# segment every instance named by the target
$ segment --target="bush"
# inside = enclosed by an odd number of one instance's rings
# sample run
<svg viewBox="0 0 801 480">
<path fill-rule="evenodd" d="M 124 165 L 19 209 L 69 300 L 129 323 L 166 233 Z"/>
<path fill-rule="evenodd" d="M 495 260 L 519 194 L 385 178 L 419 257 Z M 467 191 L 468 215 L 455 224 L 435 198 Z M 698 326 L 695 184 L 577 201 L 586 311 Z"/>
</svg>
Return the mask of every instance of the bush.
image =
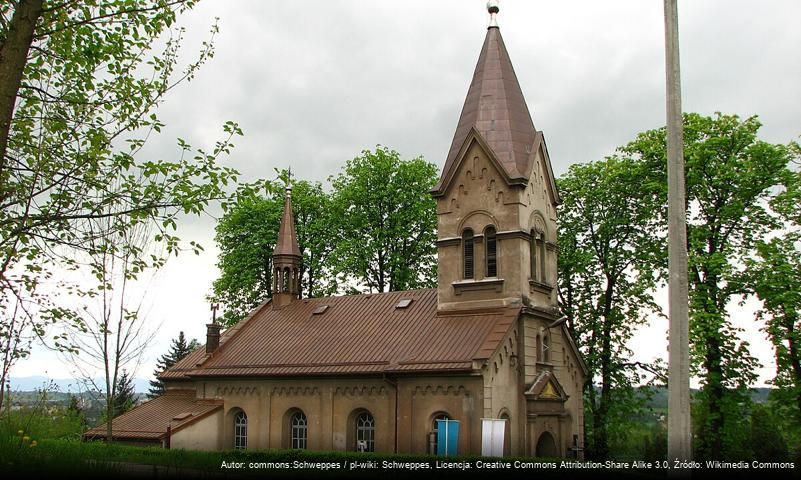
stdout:
<svg viewBox="0 0 801 480">
<path fill-rule="evenodd" d="M 650 427 L 649 435 L 644 438 L 643 447 L 643 459 L 647 461 L 663 461 L 667 459 L 667 428 L 663 422 L 657 422 Z"/>
<path fill-rule="evenodd" d="M 754 458 L 756 460 L 768 462 L 780 462 L 789 460 L 789 456 L 788 445 L 781 433 L 781 429 L 778 421 L 776 420 L 768 409 L 760 405 L 756 405 L 753 409 L 751 416 L 749 442 L 752 447 Z"/>
</svg>

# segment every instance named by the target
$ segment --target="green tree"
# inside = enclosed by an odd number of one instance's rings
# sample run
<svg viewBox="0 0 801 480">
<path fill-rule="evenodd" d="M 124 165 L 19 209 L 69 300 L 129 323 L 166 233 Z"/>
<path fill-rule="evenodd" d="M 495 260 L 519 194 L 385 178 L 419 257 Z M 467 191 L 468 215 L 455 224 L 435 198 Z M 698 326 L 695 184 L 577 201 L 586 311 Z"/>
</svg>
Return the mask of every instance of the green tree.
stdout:
<svg viewBox="0 0 801 480">
<path fill-rule="evenodd" d="M 218 165 L 219 157 L 230 152 L 232 136 L 242 133 L 234 123 L 225 124 L 223 138 L 210 150 L 194 150 L 184 140 L 178 140 L 177 160 L 137 159 L 147 139 L 163 127 L 154 111 L 173 87 L 195 75 L 202 64 L 214 54 L 211 40 L 205 42 L 198 56 L 182 71 L 177 68 L 183 29 L 175 24 L 180 14 L 195 6 L 194 0 L 116 0 L 96 1 L 20 0 L 0 3 L 0 238 L 0 341 L 4 352 L 0 386 L 14 362 L 28 354 L 31 339 L 44 340 L 48 325 L 81 320 L 56 303 L 56 292 L 65 288 L 41 288 L 57 267 L 78 268 L 76 251 L 90 253 L 97 236 L 111 237 L 145 221 L 155 226 L 153 239 L 164 242 L 169 253 L 179 250 L 175 219 L 181 214 L 202 212 L 212 200 L 226 197 L 225 186 L 236 179 L 236 171 Z M 46 338 L 57 349 L 74 349 L 64 337 Z M 136 262 L 161 263 L 142 250 Z M 100 219 L 114 219 L 104 223 L 105 231 L 97 231 Z"/>
<path fill-rule="evenodd" d="M 119 376 L 116 387 L 116 393 L 113 399 L 113 416 L 114 418 L 132 409 L 136 403 L 136 395 L 132 377 L 129 375 L 128 371 L 123 370 L 122 374 Z"/>
<path fill-rule="evenodd" d="M 265 182 L 268 194 L 264 197 L 249 191 L 227 206 L 223 216 L 216 226 L 216 241 L 220 252 L 217 266 L 221 273 L 219 278 L 213 282 L 214 297 L 226 306 L 221 322 L 229 326 L 243 318 L 264 300 L 272 296 L 272 270 L 271 257 L 278 234 L 284 203 L 284 182 Z M 301 297 L 317 297 L 333 293 L 337 289 L 330 268 L 330 255 L 336 240 L 332 231 L 330 199 L 320 183 L 292 179 L 292 201 L 299 247 L 303 256 L 301 271 Z M 289 172 L 281 171 L 278 176 L 286 178 Z"/>
<path fill-rule="evenodd" d="M 71 393 L 69 396 L 67 409 L 65 414 L 78 425 L 79 433 L 82 433 L 85 429 L 87 425 L 85 410 L 83 406 L 82 397 Z"/>
<path fill-rule="evenodd" d="M 789 460 L 789 452 L 787 443 L 782 435 L 781 423 L 771 411 L 768 407 L 761 405 L 754 405 L 750 418 L 750 429 L 748 443 L 752 450 L 752 454 L 749 458 L 765 462 L 785 462 Z"/>
<path fill-rule="evenodd" d="M 655 365 L 630 361 L 632 353 L 627 345 L 636 329 L 647 321 L 647 314 L 660 312 L 652 296 L 665 255 L 658 213 L 662 206 L 661 190 L 645 164 L 628 158 L 611 157 L 602 161 L 574 165 L 557 182 L 564 204 L 560 207 L 559 222 L 560 253 L 559 264 L 559 306 L 568 319 L 568 324 L 580 347 L 589 371 L 584 387 L 585 405 L 585 439 L 589 458 L 602 459 L 608 458 L 611 444 L 618 443 L 626 433 L 626 420 L 643 407 L 645 389 L 636 388 L 643 379 L 643 369 L 660 374 Z"/>
<path fill-rule="evenodd" d="M 776 374 L 772 382 L 777 388 L 771 395 L 771 404 L 797 436 L 801 433 L 801 247 L 801 172 L 794 171 L 787 174 L 783 189 L 771 201 L 771 207 L 782 223 L 780 234 L 768 239 L 756 240 L 754 255 L 746 259 L 746 267 L 740 278 L 745 288 L 756 295 L 762 305 L 757 312 L 757 320 L 764 322 L 763 330 L 775 348 Z M 801 149 L 797 143 L 790 143 L 790 150 L 801 160 Z"/>
<path fill-rule="evenodd" d="M 172 340 L 169 350 L 157 360 L 157 366 L 154 375 L 155 379 L 150 381 L 149 397 L 153 398 L 165 394 L 165 388 L 164 383 L 157 377 L 163 372 L 177 363 L 200 346 L 197 340 L 193 339 L 188 343 L 182 330 L 178 337 Z"/>
<path fill-rule="evenodd" d="M 765 323 L 763 328 L 775 349 L 776 373 L 773 383 L 780 390 L 776 393 L 784 397 L 780 405 L 783 410 L 787 410 L 801 424 L 801 317 L 801 254 L 796 246 L 801 239 L 797 231 L 782 237 L 756 243 L 756 256 L 747 260 L 746 274 L 751 287 L 761 301 L 761 307 L 757 313 L 757 319 Z"/>
<path fill-rule="evenodd" d="M 361 156 L 348 161 L 340 174 L 330 179 L 333 187 L 333 208 L 338 228 L 334 233 L 337 239 L 334 251 L 335 268 L 342 281 L 359 284 L 371 292 L 394 291 L 430 287 L 436 285 L 436 203 L 429 193 L 438 179 L 438 168 L 420 157 L 410 160 L 402 160 L 398 152 L 379 146 L 374 151 L 364 150 Z"/>
<path fill-rule="evenodd" d="M 756 378 L 757 361 L 750 353 L 748 344 L 730 320 L 727 306 L 745 293 L 736 278 L 739 266 L 753 247 L 755 239 L 763 238 L 778 226 L 776 220 L 768 211 L 768 202 L 786 174 L 791 154 L 785 146 L 771 144 L 758 139 L 757 132 L 761 125 L 756 116 L 742 120 L 734 115 L 718 114 L 711 117 L 694 114 L 684 114 L 684 142 L 688 215 L 687 229 L 689 264 L 691 356 L 695 373 L 702 377 L 701 403 L 696 410 L 696 455 L 700 458 L 717 458 L 739 450 L 748 432 L 746 412 L 749 404 L 748 387 Z M 641 159 L 662 176 L 662 185 L 666 185 L 666 163 L 665 128 L 643 132 L 622 150 L 626 153 Z"/>
</svg>

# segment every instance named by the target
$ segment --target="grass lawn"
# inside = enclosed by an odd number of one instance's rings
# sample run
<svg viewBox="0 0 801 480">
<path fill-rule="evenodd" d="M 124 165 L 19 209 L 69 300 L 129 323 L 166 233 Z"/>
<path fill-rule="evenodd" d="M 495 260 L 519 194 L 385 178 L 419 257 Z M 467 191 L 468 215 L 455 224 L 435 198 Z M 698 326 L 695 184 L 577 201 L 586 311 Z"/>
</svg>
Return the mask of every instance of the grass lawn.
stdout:
<svg viewBox="0 0 801 480">
<path fill-rule="evenodd" d="M 40 476 L 120 477 L 156 477 L 187 478 L 196 477 L 219 478 L 240 478 L 288 476 L 295 478 L 343 477 L 372 478 L 403 477 L 415 475 L 416 471 L 375 469 L 349 470 L 346 463 L 375 461 L 379 464 L 385 460 L 400 462 L 429 462 L 447 459 L 418 455 L 395 455 L 346 452 L 317 452 L 294 450 L 262 450 L 205 452 L 112 444 L 108 445 L 100 442 L 83 442 L 72 440 L 43 440 L 34 447 L 23 446 L 19 449 L 0 452 L 4 471 L 20 474 Z M 258 464 L 286 462 L 291 465 L 296 461 L 345 464 L 345 468 L 289 470 L 268 469 Z M 568 473 L 572 479 L 581 471 L 555 470 L 515 471 L 541 477 L 563 477 Z M 468 471 L 450 469 L 419 471 L 438 476 L 462 476 L 466 473 L 480 473 L 473 468 Z M 658 472 L 621 471 L 626 478 L 659 478 Z M 453 461 L 499 460 L 471 456 L 447 458 Z M 543 462 L 547 459 L 517 458 L 504 458 L 503 461 Z M 481 470 L 482 476 L 506 473 L 500 470 Z M 599 470 L 584 470 L 588 477 L 597 478 Z M 238 464 L 238 468 L 221 468 L 223 462 Z M 558 465 L 562 459 L 550 459 Z"/>
</svg>

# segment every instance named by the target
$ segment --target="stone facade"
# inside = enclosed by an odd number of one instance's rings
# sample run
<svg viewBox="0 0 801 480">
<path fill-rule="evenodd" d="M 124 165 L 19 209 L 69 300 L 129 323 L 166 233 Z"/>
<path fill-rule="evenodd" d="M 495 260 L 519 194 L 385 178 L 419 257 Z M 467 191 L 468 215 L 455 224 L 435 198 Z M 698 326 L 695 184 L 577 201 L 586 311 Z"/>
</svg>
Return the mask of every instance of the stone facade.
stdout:
<svg viewBox="0 0 801 480">
<path fill-rule="evenodd" d="M 504 181 L 502 167 L 493 158 L 477 132 L 467 138 L 462 158 L 458 163 L 446 189 L 438 199 L 438 287 L 440 308 L 445 310 L 482 308 L 521 304 L 556 309 L 556 201 L 544 171 L 546 159 L 540 149 L 532 154 L 533 171 L 528 185 L 509 185 Z M 487 277 L 486 262 L 485 233 L 490 226 L 496 230 L 498 263 L 495 277 Z M 465 279 L 463 252 L 463 235 L 467 229 L 472 230 L 475 241 L 474 278 Z M 544 245 L 540 245 L 538 235 L 544 235 Z"/>
</svg>

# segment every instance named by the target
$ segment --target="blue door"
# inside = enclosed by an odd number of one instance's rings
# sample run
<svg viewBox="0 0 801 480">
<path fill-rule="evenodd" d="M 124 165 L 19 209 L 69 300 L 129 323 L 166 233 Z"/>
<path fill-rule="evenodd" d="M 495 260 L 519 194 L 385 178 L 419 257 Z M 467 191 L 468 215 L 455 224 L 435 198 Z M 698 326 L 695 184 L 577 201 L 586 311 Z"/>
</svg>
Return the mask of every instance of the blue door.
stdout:
<svg viewBox="0 0 801 480">
<path fill-rule="evenodd" d="M 457 448 L 459 432 L 459 421 L 447 419 L 436 419 L 438 425 L 437 440 L 437 455 L 446 456 L 453 456 L 457 455 Z"/>
</svg>

